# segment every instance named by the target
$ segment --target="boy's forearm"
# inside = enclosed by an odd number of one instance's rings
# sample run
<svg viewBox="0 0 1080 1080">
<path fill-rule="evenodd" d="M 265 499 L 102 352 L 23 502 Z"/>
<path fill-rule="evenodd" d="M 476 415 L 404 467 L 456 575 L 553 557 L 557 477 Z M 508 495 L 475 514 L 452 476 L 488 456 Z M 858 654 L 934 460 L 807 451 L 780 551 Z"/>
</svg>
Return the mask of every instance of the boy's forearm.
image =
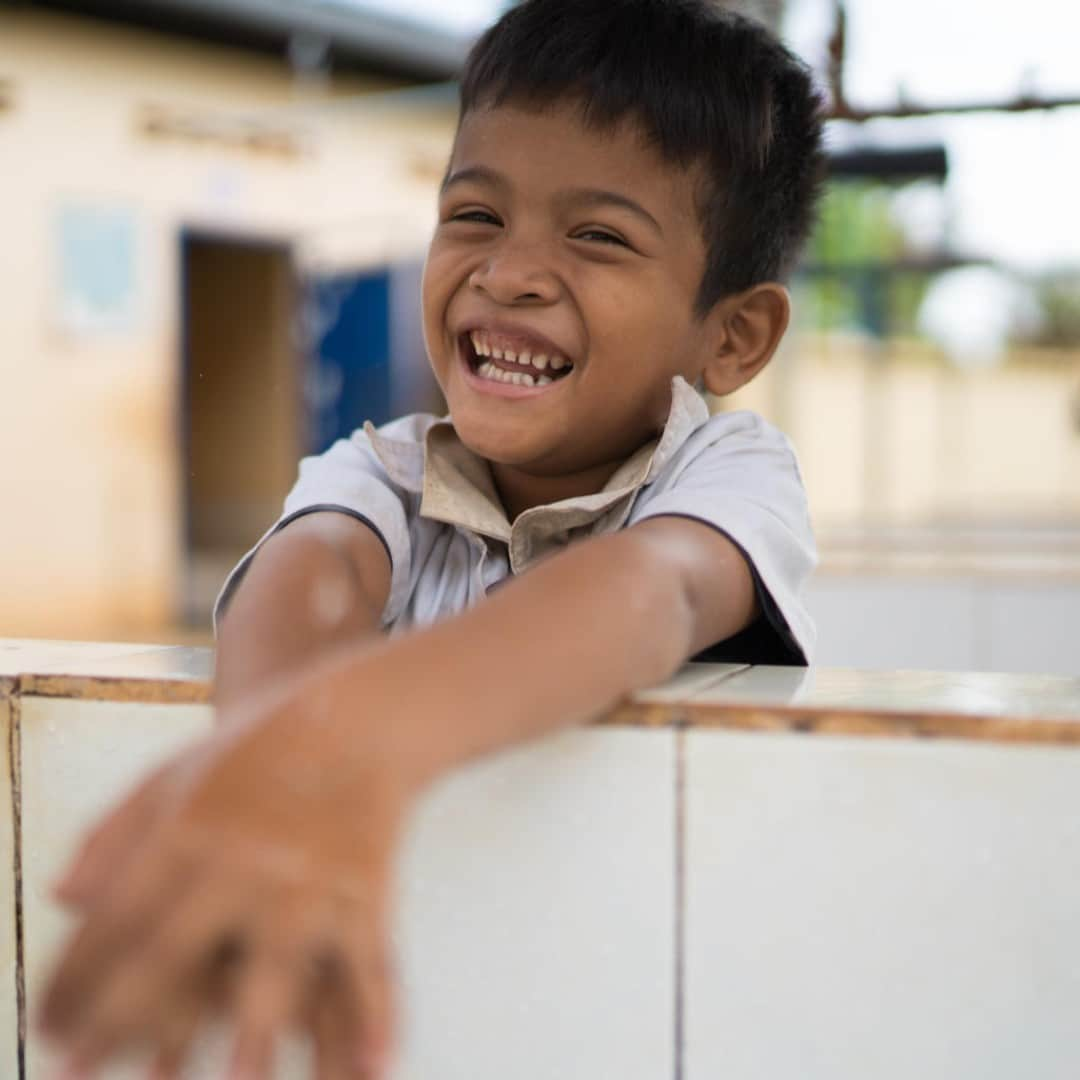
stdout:
<svg viewBox="0 0 1080 1080">
<path fill-rule="evenodd" d="M 344 555 L 334 544 L 319 536 L 293 534 L 286 545 L 269 540 L 257 556 L 220 623 L 216 655 L 214 697 L 220 707 L 274 679 L 294 674 L 333 647 L 372 635 L 379 631 L 381 614 L 377 601 L 366 593 Z"/>
<path fill-rule="evenodd" d="M 395 748 L 421 785 L 465 760 L 590 718 L 608 708 L 628 692 L 663 680 L 676 670 L 694 646 L 694 612 L 674 560 L 667 559 L 643 530 L 636 529 L 576 545 L 502 587 L 482 604 L 453 619 L 386 644 L 365 655 L 344 653 L 326 686 L 328 711 L 363 723 L 387 724 Z"/>
</svg>

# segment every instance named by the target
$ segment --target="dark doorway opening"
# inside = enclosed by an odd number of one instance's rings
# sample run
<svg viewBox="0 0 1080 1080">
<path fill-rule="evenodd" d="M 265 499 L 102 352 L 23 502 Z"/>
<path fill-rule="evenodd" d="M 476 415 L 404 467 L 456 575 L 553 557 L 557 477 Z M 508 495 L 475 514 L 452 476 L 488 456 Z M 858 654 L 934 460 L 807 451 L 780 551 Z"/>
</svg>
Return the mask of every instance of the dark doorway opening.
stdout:
<svg viewBox="0 0 1080 1080">
<path fill-rule="evenodd" d="M 207 623 L 213 601 L 227 573 L 278 516 L 285 496 L 295 480 L 297 463 L 306 442 L 302 362 L 292 340 L 297 291 L 291 252 L 287 246 L 187 230 L 181 236 L 183 344 L 182 353 L 182 412 L 185 569 L 181 612 L 186 623 Z"/>
</svg>

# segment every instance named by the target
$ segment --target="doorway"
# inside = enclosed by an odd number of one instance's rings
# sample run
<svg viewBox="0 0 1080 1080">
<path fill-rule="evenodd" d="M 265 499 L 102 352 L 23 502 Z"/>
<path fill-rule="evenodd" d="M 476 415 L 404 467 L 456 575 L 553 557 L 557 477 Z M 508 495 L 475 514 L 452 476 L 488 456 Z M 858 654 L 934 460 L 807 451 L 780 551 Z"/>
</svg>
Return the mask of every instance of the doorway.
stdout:
<svg viewBox="0 0 1080 1080">
<path fill-rule="evenodd" d="M 182 453 L 184 508 L 184 575 L 181 611 L 187 624 L 207 624 L 217 592 L 230 570 L 280 514 L 284 497 L 293 484 L 305 439 L 302 366 L 292 336 L 297 292 L 290 249 L 286 245 L 186 230 L 181 236 L 182 338 Z"/>
</svg>

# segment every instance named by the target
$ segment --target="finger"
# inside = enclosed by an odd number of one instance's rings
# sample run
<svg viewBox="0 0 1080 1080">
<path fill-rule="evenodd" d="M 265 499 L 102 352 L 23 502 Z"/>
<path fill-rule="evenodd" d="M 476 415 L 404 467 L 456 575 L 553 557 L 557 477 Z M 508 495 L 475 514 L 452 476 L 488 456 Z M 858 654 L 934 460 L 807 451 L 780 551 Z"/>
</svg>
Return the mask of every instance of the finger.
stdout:
<svg viewBox="0 0 1080 1080">
<path fill-rule="evenodd" d="M 210 1011 L 211 1002 L 204 986 L 197 986 L 175 1003 L 161 1022 L 156 1035 L 156 1046 L 150 1075 L 153 1080 L 177 1080 L 195 1042 L 204 1019 Z"/>
<path fill-rule="evenodd" d="M 61 877 L 52 887 L 53 897 L 67 906 L 83 906 L 90 903 L 101 887 L 138 848 L 147 831 L 157 822 L 175 772 L 191 752 L 186 752 L 154 770 L 95 827 L 84 838 L 77 853 Z"/>
<path fill-rule="evenodd" d="M 72 1023 L 68 1035 L 79 1061 L 95 1066 L 132 1045 L 155 1041 L 158 1032 L 169 1029 L 174 1012 L 182 1022 L 190 1010 L 188 1003 L 194 997 L 208 1005 L 210 997 L 210 977 L 218 944 L 232 932 L 243 909 L 243 897 L 235 892 L 217 893 L 192 883 L 184 897 L 148 933 L 142 943 L 128 950 Z"/>
<path fill-rule="evenodd" d="M 324 963 L 319 976 L 310 987 L 310 1003 L 305 1020 L 310 1032 L 313 1050 L 316 1080 L 357 1080 L 360 1074 L 355 1059 L 356 1040 L 346 1003 L 340 962 L 332 967 Z"/>
<path fill-rule="evenodd" d="M 87 1013 L 102 986 L 143 942 L 150 929 L 162 920 L 190 889 L 193 880 L 189 858 L 163 846 L 123 868 L 70 941 L 42 996 L 39 1019 L 43 1033 L 54 1038 L 65 1038 Z"/>
<path fill-rule="evenodd" d="M 381 1080 L 388 1072 L 396 1037 L 397 1011 L 392 957 L 386 942 L 386 935 L 379 931 L 366 937 L 353 933 L 344 944 L 343 952 L 345 960 L 343 986 L 347 1030 L 352 1046 L 352 1060 L 358 1075 L 365 1080 Z"/>
<path fill-rule="evenodd" d="M 235 1041 L 230 1077 L 260 1078 L 269 1076 L 273 1065 L 275 1047 L 280 1036 L 298 1019 L 305 989 L 307 944 L 310 934 L 310 921 L 297 898 L 280 896 L 264 908 L 266 915 L 258 921 L 251 939 L 250 954 L 237 991 L 234 1013 Z"/>
<path fill-rule="evenodd" d="M 295 994 L 287 973 L 277 966 L 256 961 L 250 965 L 238 994 L 235 1019 L 236 1030 L 230 1077 L 249 1079 L 267 1077 L 271 1074 L 276 1045 L 281 1035 L 289 1026 L 295 1011 Z"/>
</svg>

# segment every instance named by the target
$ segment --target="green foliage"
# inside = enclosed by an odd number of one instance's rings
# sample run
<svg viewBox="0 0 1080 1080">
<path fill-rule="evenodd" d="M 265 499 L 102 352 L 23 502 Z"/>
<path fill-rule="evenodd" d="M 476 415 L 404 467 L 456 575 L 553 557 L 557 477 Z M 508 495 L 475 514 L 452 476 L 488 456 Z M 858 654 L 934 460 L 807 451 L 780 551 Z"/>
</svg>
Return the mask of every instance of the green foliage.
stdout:
<svg viewBox="0 0 1080 1080">
<path fill-rule="evenodd" d="M 1075 273 L 1044 276 L 1033 283 L 1034 294 L 1041 316 L 1038 324 L 1014 334 L 1014 343 L 1064 349 L 1080 347 L 1080 274 Z"/>
<path fill-rule="evenodd" d="M 922 273 L 891 273 L 889 267 L 903 258 L 908 248 L 905 234 L 892 209 L 896 187 L 872 181 L 830 183 L 825 192 L 818 225 L 807 248 L 806 262 L 815 272 L 807 276 L 800 291 L 805 322 L 818 329 L 860 329 L 880 336 L 915 335 L 918 310 L 929 283 L 929 275 Z"/>
<path fill-rule="evenodd" d="M 844 265 L 886 262 L 903 254 L 904 235 L 892 216 L 892 198 L 894 189 L 882 184 L 869 181 L 855 182 L 845 181 L 828 185 L 823 199 L 818 226 L 810 241 L 808 256 L 811 262 L 826 265 Z"/>
</svg>

